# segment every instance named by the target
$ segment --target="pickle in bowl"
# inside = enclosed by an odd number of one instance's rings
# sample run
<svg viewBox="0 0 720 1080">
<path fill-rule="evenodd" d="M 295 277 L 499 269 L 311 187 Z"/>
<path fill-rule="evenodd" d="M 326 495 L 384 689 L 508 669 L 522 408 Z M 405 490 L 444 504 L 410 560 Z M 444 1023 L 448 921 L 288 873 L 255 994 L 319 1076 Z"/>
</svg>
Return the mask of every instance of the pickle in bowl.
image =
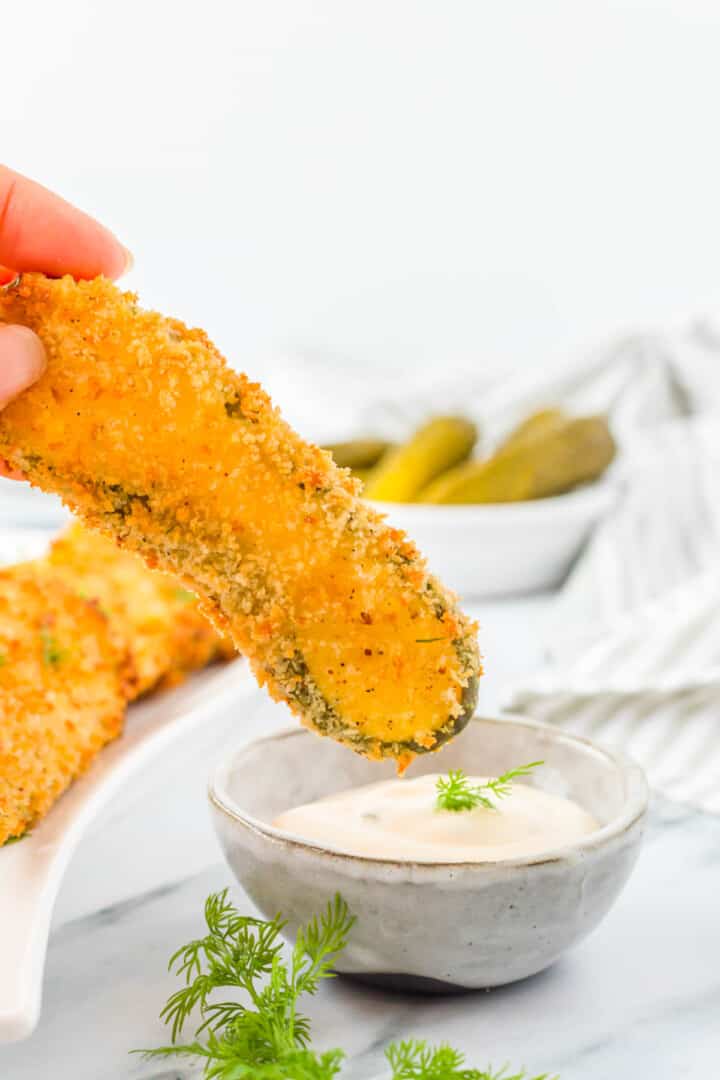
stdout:
<svg viewBox="0 0 720 1080">
<path fill-rule="evenodd" d="M 338 466 L 348 468 L 355 474 L 360 474 L 370 469 L 378 463 L 382 457 L 394 445 L 388 441 L 377 438 L 360 438 L 352 440 L 322 445 L 322 449 L 329 451 Z"/>
<path fill-rule="evenodd" d="M 498 452 L 485 461 L 472 461 L 448 471 L 430 484 L 420 497 L 420 502 L 440 504 L 486 504 L 525 501 L 563 494 L 580 485 L 598 479 L 612 462 L 616 452 L 616 445 L 605 418 L 600 416 L 579 417 L 550 425 L 533 437 L 508 440 Z"/>
<path fill-rule="evenodd" d="M 531 414 L 513 429 L 497 447 L 494 454 L 498 454 L 508 450 L 513 450 L 517 447 L 532 442 L 538 438 L 551 432 L 567 421 L 569 417 L 562 409 L 555 407 L 548 407 Z"/>
<path fill-rule="evenodd" d="M 458 416 L 440 416 L 431 419 L 419 428 L 408 441 L 387 453 L 381 460 L 367 480 L 364 493 L 366 498 L 378 501 L 395 502 L 411 502 L 438 476 L 469 458 L 477 439 L 477 429 L 475 424 L 467 418 Z"/>
</svg>

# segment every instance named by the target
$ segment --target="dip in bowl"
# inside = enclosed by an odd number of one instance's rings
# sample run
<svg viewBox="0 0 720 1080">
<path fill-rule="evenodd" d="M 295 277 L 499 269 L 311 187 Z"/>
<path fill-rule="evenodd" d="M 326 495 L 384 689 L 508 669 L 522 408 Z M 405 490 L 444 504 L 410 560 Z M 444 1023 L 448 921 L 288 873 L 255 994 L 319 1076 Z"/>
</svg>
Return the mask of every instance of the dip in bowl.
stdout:
<svg viewBox="0 0 720 1080">
<path fill-rule="evenodd" d="M 256 741 L 229 755 L 213 775 L 209 792 L 214 822 L 224 853 L 239 883 L 266 918 L 282 911 L 290 937 L 339 891 L 358 920 L 336 967 L 342 973 L 393 988 L 440 992 L 497 986 L 540 972 L 597 926 L 625 884 L 638 856 L 647 806 L 647 784 L 640 768 L 622 756 L 552 727 L 519 720 L 475 718 L 463 734 L 440 753 L 417 758 L 408 771 L 408 777 L 459 769 L 470 775 L 496 776 L 524 762 L 541 760 L 545 763 L 522 781 L 573 801 L 596 820 L 599 827 L 562 846 L 520 857 L 488 861 L 426 861 L 347 854 L 338 846 L 313 842 L 272 824 L 285 811 L 332 794 L 393 777 L 393 764 L 372 762 L 351 753 L 334 742 L 297 728 Z"/>
</svg>

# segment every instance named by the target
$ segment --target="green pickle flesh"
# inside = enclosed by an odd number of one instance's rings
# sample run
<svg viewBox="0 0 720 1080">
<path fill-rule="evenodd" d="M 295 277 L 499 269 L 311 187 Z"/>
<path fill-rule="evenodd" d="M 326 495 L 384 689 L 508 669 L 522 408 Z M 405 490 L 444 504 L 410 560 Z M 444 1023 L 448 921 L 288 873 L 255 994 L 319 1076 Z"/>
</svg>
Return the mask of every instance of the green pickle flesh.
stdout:
<svg viewBox="0 0 720 1080">
<path fill-rule="evenodd" d="M 545 408 L 530 415 L 511 431 L 495 450 L 495 454 L 499 454 L 530 442 L 543 435 L 550 433 L 569 419 L 561 408 Z"/>
<path fill-rule="evenodd" d="M 412 502 L 436 477 L 464 461 L 469 457 L 477 439 L 477 427 L 464 417 L 445 416 L 432 419 L 418 429 L 409 441 L 386 454 L 367 480 L 364 493 L 366 498 L 390 502 Z"/>
<path fill-rule="evenodd" d="M 487 460 L 470 462 L 443 474 L 421 494 L 420 501 L 426 503 L 477 503 L 481 504 L 525 501 L 562 494 L 581 484 L 597 479 L 604 472 L 615 456 L 616 446 L 606 420 L 601 415 L 568 420 L 539 433 L 534 438 L 518 440 L 513 447 L 507 445 Z"/>
<path fill-rule="evenodd" d="M 331 453 L 337 466 L 350 468 L 354 472 L 368 470 L 377 464 L 380 459 L 392 445 L 387 440 L 367 438 L 323 445 L 323 448 Z"/>
</svg>

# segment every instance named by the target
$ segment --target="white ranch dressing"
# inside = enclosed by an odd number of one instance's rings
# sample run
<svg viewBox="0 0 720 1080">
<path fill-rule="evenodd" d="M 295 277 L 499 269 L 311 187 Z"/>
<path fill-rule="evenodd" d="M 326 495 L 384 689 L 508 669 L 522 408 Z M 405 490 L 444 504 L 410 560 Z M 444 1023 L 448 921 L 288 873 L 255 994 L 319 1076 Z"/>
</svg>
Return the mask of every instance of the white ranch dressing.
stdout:
<svg viewBox="0 0 720 1080">
<path fill-rule="evenodd" d="M 406 861 L 441 862 L 494 861 L 538 854 L 566 844 L 598 829 L 598 822 L 575 802 L 520 783 L 513 783 L 509 795 L 495 802 L 493 810 L 481 807 L 463 811 L 436 810 L 436 784 L 438 773 L 405 780 L 395 779 L 347 790 L 284 812 L 274 822 L 274 826 L 301 838 L 345 853 Z M 483 784 L 488 778 L 468 777 L 471 786 Z"/>
</svg>

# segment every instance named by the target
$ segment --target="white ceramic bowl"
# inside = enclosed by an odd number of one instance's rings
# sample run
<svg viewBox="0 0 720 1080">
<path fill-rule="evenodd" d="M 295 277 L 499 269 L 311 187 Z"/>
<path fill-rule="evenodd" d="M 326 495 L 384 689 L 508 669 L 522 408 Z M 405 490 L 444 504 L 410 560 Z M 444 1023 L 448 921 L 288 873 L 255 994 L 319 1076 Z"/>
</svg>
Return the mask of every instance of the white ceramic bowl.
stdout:
<svg viewBox="0 0 720 1080">
<path fill-rule="evenodd" d="M 555 588 L 563 579 L 592 529 L 612 506 L 616 496 L 616 487 L 605 479 L 561 496 L 524 502 L 487 505 L 448 505 L 408 504 L 372 502 L 392 524 L 406 531 L 427 558 L 431 570 L 447 585 L 465 597 L 488 597 Z"/>
<path fill-rule="evenodd" d="M 647 804 L 647 786 L 641 770 L 625 758 L 558 729 L 514 719 L 477 719 L 440 754 L 418 758 L 409 771 L 414 775 L 461 767 L 469 773 L 495 775 L 516 764 L 541 758 L 546 763 L 528 782 L 575 800 L 595 816 L 601 828 L 574 843 L 527 858 L 482 863 L 426 864 L 348 855 L 307 841 L 273 827 L 272 822 L 282 811 L 325 795 L 393 775 L 393 763 L 373 763 L 353 754 L 336 743 L 297 728 L 256 741 L 229 755 L 211 780 L 210 799 L 216 829 L 229 864 L 248 895 L 268 918 L 281 911 L 288 920 L 289 937 L 339 891 L 357 918 L 348 946 L 336 962 L 339 972 L 393 987 L 443 991 L 500 985 L 535 974 L 590 932 L 606 914 L 626 881 L 638 855 Z"/>
</svg>

